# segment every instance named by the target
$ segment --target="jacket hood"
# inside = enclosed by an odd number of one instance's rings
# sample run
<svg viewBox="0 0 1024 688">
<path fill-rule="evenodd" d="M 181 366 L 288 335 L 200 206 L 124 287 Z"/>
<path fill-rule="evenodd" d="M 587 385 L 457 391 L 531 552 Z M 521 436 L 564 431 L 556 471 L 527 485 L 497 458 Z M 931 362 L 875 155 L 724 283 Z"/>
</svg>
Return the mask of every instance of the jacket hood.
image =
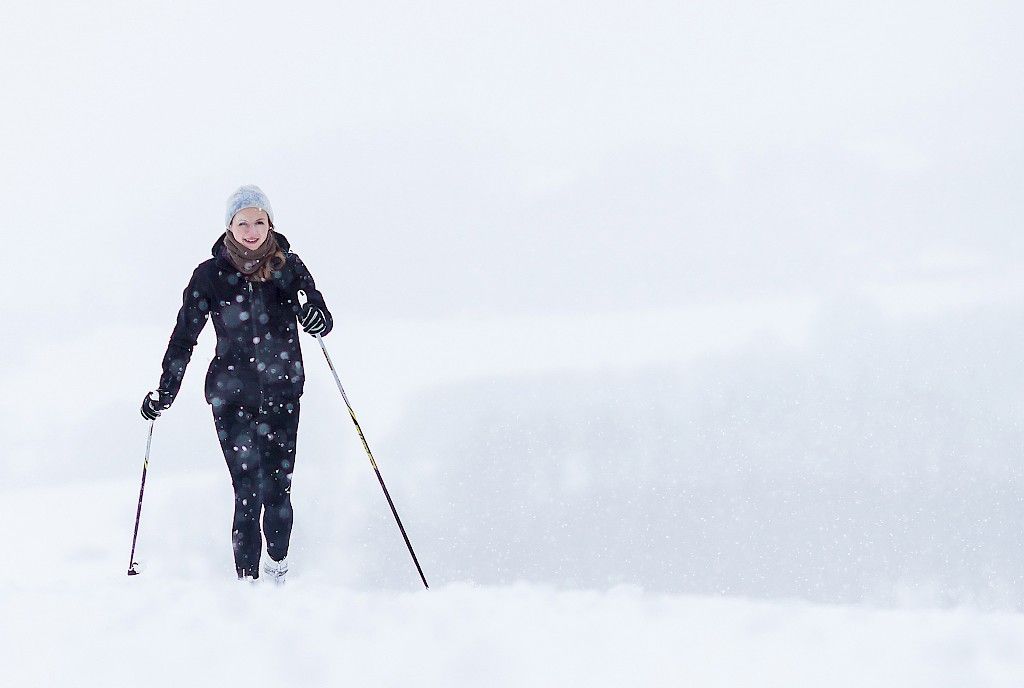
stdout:
<svg viewBox="0 0 1024 688">
<path fill-rule="evenodd" d="M 225 234 L 222 233 L 214 243 L 211 249 L 212 256 L 217 259 L 221 259 L 223 255 L 224 250 Z M 283 253 L 288 254 L 290 251 L 290 243 L 284 235 L 274 230 L 279 247 Z"/>
</svg>

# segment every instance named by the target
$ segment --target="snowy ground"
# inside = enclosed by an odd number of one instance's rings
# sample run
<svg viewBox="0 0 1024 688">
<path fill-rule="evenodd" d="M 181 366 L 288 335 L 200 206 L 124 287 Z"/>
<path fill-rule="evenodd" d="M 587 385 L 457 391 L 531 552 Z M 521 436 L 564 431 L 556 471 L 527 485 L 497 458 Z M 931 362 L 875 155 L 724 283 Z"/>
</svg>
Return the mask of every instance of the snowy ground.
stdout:
<svg viewBox="0 0 1024 688">
<path fill-rule="evenodd" d="M 1019 686 L 1024 679 L 1024 616 L 966 608 L 897 610 L 707 596 L 655 594 L 630 585 L 596 589 L 567 589 L 541 584 L 480 585 L 450 581 L 422 591 L 395 531 L 375 544 L 392 555 L 391 565 L 407 574 L 405 590 L 371 590 L 357 585 L 357 552 L 346 551 L 344 535 L 327 527 L 325 514 L 317 514 L 320 487 L 338 488 L 336 473 L 308 468 L 292 552 L 293 576 L 284 588 L 233 581 L 226 529 L 230 502 L 225 479 L 218 473 L 173 476 L 157 465 L 150 471 L 137 558 L 147 564 L 142 576 L 126 577 L 137 484 L 124 480 L 8 492 L 0 507 L 0 522 L 17 525 L 7 542 L 19 556 L 0 571 L 0 661 L 7 686 L 133 685 L 146 686 L 301 685 L 546 686 L 889 686 L 908 687 Z M 429 542 L 419 541 L 425 570 L 435 582 L 450 577 Z"/>
<path fill-rule="evenodd" d="M 733 321 L 733 333 L 699 320 L 653 316 L 643 330 L 665 329 L 664 336 L 629 340 L 632 321 L 464 324 L 461 351 L 449 351 L 441 327 L 397 326 L 381 340 L 417 341 L 413 349 L 380 349 L 377 341 L 336 338 L 331 344 L 433 589 L 422 590 L 384 501 L 315 349 L 305 348 L 313 374 L 303 409 L 306 430 L 296 471 L 292 577 L 284 589 L 234 582 L 229 547 L 231 492 L 198 387 L 207 354 L 198 352 L 181 401 L 157 423 L 137 556 L 146 569 L 138 578 L 126 576 L 146 424 L 138 419 L 129 381 L 95 385 L 101 403 L 62 436 L 46 435 L 45 414 L 12 404 L 26 440 L 0 491 L 0 518 L 15 559 L 0 569 L 0 661 L 6 682 L 20 686 L 342 685 L 513 686 L 609 685 L 774 686 L 1018 686 L 1024 684 L 1024 626 L 1016 577 L 1019 474 L 1012 463 L 1018 435 L 990 432 L 1016 377 L 978 364 L 993 357 L 987 332 L 1016 332 L 1003 313 L 931 318 L 929 303 L 909 304 L 892 331 L 880 315 L 848 329 L 884 333 L 870 358 L 843 358 L 829 341 L 848 339 L 820 323 L 835 307 L 803 300 L 774 310 L 762 304 L 707 315 Z M 559 326 L 565 354 L 547 371 L 534 365 L 547 357 L 542 333 Z M 937 326 L 955 333 L 956 349 L 920 347 Z M 869 418 L 841 433 L 851 407 L 878 409 L 879 425 Z M 961 352 L 968 366 L 932 380 L 927 373 Z M 586 359 L 571 373 L 572 341 L 585 343 Z M 913 470 L 939 464 L 926 492 Z M 778 349 L 765 361 L 750 347 L 767 339 Z M 881 388 L 847 383 L 880 371 Z M 67 472 L 67 479 L 42 485 L 39 471 Z M 499 349 L 500 334 L 517 331 L 523 338 Z M 666 367 L 637 375 L 628 371 L 644 363 Z M 991 391 L 964 398 L 970 381 Z M 810 412 L 798 413 L 793 402 L 813 401 Z M 918 353 L 911 363 L 900 358 L 906 345 Z M 789 450 L 804 444 L 815 449 L 804 457 Z M 990 439 L 963 450 L 967 436 Z M 21 373 L 46 376 L 40 365 Z M 914 444 L 898 444 L 913 429 Z"/>
<path fill-rule="evenodd" d="M 401 593 L 357 593 L 317 576 L 299 575 L 283 589 L 173 576 L 118 578 L 113 570 L 105 581 L 83 579 L 48 585 L 4 585 L 2 658 L 7 685 L 25 686 L 118 685 L 160 686 L 403 685 L 440 686 L 647 686 L 912 687 L 1019 686 L 1024 678 L 1024 618 L 966 611 L 898 612 L 678 596 L 655 596 L 624 587 L 602 592 L 554 590 L 536 586 L 482 587 L 455 585 L 436 590 Z"/>
</svg>

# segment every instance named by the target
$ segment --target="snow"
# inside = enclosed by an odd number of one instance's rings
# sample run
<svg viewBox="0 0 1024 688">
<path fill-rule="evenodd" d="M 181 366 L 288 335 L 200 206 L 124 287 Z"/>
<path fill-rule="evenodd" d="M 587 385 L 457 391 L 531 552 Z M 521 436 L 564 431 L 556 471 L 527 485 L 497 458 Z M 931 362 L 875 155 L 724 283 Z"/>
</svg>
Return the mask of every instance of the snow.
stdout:
<svg viewBox="0 0 1024 688">
<path fill-rule="evenodd" d="M 292 571 L 285 587 L 237 582 L 225 574 L 224 542 L 207 539 L 208 525 L 219 513 L 207 496 L 217 482 L 212 475 L 193 480 L 158 481 L 149 485 L 137 556 L 149 564 L 140 576 L 126 576 L 134 491 L 127 481 L 63 489 L 36 489 L 4 500 L 0 521 L 37 524 L 11 533 L 19 559 L 4 566 L 0 575 L 0 653 L 6 682 L 20 686 L 113 685 L 336 685 L 357 681 L 368 685 L 619 686 L 866 686 L 1014 686 L 1024 679 L 1024 616 L 965 608 L 941 610 L 887 610 L 781 601 L 657 594 L 627 584 L 603 589 L 568 589 L 524 582 L 498 586 L 451 583 L 421 590 L 410 563 L 396 550 L 391 564 L 408 575 L 404 591 L 360 590 L 345 584 L 344 550 L 330 555 L 308 543 L 308 521 L 290 559 Z M 428 559 L 427 575 L 443 576 L 440 562 Z M 82 500 L 69 512 L 68 500 Z"/>
<path fill-rule="evenodd" d="M 107 582 L 77 580 L 47 589 L 20 586 L 3 611 L 18 613 L 18 624 L 6 624 L 2 637 L 5 678 L 13 685 L 51 686 L 132 684 L 150 686 L 294 685 L 551 686 L 775 686 L 788 688 L 890 686 L 929 688 L 1020 685 L 1024 621 L 1015 615 L 969 612 L 897 612 L 647 594 L 628 586 L 601 591 L 561 591 L 541 586 L 475 587 L 459 583 L 430 591 L 396 593 L 356 592 L 330 582 L 294 576 L 283 588 L 187 579 L 149 574 Z"/>
<path fill-rule="evenodd" d="M 137 478 L 8 491 L 0 503 L 0 522 L 19 525 L 5 534 L 6 546 L 18 556 L 0 569 L 0 655 L 6 681 L 18 686 L 115 685 L 126 681 L 143 686 L 216 686 L 241 682 L 252 686 L 371 684 L 535 686 L 577 685 L 818 686 L 1018 686 L 1024 678 L 1024 617 L 1014 612 L 984 611 L 976 607 L 879 609 L 861 605 L 814 604 L 794 599 L 756 600 L 735 596 L 657 593 L 632 584 L 577 588 L 523 580 L 494 585 L 452 580 L 438 543 L 423 537 L 422 523 L 406 514 L 410 535 L 433 588 L 424 591 L 379 493 L 373 504 L 382 525 L 372 546 L 385 552 L 398 585 L 382 588 L 361 579 L 358 540 L 329 522 L 360 519 L 326 495 L 345 488 L 338 472 L 313 465 L 299 468 L 295 500 L 297 517 L 288 584 L 279 588 L 264 580 L 255 585 L 233 580 L 228 542 L 230 489 L 219 471 L 173 475 L 166 470 L 168 451 L 155 433 L 136 558 L 145 565 L 142 575 L 126 576 L 137 491 Z M 395 495 L 400 514 L 417 493 Z M 369 475 L 363 489 L 374 488 Z"/>
<path fill-rule="evenodd" d="M 140 352 L 126 352 L 112 384 L 95 370 L 97 407 L 69 410 L 67 434 L 51 432 L 47 417 L 10 403 L 30 453 L 24 468 L 9 462 L 0 511 L 14 565 L 0 567 L 0 660 L 16 685 L 107 685 L 128 674 L 140 685 L 221 685 L 231 679 L 276 686 L 302 676 L 308 685 L 419 683 L 423 685 L 562 685 L 1015 686 L 1024 681 L 1024 632 L 1017 539 L 1022 483 L 1012 448 L 1021 443 L 1013 426 L 999 423 L 1021 373 L 999 352 L 1020 326 L 1005 313 L 1012 284 L 984 304 L 937 305 L 943 290 L 845 303 L 803 298 L 765 312 L 764 304 L 728 304 L 676 314 L 581 317 L 355 323 L 352 336 L 326 339 L 432 588 L 421 586 L 318 347 L 304 339 L 309 379 L 293 494 L 296 516 L 289 585 L 248 587 L 233 580 L 229 538 L 231 491 L 195 369 L 189 371 L 181 400 L 156 423 L 137 556 L 145 573 L 125 576 L 147 425 L 138 418 L 131 376 L 151 372 L 154 363 Z M 66 348 L 69 362 L 87 360 L 124 338 L 159 337 L 157 332 L 114 330 Z M 680 347 L 637 342 L 622 334 L 647 317 Z M 24 374 L 46 387 L 61 376 L 42 355 Z M 118 442 L 83 442 L 74 429 L 90 426 Z M 576 336 L 589 343 L 573 369 L 567 366 Z M 208 360 L 210 337 L 194 362 Z"/>
</svg>

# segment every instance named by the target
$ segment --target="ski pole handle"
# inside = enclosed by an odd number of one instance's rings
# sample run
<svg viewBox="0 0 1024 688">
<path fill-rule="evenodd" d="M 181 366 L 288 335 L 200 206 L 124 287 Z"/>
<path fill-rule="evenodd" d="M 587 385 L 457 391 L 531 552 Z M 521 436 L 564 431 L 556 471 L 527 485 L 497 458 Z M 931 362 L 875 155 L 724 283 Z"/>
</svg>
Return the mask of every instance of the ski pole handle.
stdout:
<svg viewBox="0 0 1024 688">
<path fill-rule="evenodd" d="M 304 307 L 308 301 L 308 297 L 304 290 L 301 289 L 297 291 L 297 299 L 300 307 Z M 320 334 L 315 334 L 313 335 L 321 344 L 321 348 L 323 345 Z M 323 350 L 326 356 L 326 349 Z"/>
</svg>

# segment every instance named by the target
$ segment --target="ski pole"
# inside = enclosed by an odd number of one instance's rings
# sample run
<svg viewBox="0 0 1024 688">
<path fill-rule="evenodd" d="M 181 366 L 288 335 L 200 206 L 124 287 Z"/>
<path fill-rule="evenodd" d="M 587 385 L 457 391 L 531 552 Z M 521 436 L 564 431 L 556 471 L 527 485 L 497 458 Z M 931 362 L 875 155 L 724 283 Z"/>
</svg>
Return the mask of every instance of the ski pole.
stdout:
<svg viewBox="0 0 1024 688">
<path fill-rule="evenodd" d="M 392 499 L 387 489 L 377 465 L 338 375 L 320 335 L 314 335 L 322 350 L 347 408 L 372 467 L 381 486 L 385 496 L 424 586 L 429 590 L 429 586 Z M 298 290 L 299 304 L 304 306 L 307 298 L 304 291 Z"/>
<path fill-rule="evenodd" d="M 146 450 L 143 469 L 133 537 L 130 559 L 130 563 L 127 574 L 128 576 L 137 575 L 141 572 L 139 563 L 134 561 L 134 557 L 140 521 L 143 497 L 152 437 L 155 423 L 155 418 L 150 423 L 147 440 Z"/>
</svg>

